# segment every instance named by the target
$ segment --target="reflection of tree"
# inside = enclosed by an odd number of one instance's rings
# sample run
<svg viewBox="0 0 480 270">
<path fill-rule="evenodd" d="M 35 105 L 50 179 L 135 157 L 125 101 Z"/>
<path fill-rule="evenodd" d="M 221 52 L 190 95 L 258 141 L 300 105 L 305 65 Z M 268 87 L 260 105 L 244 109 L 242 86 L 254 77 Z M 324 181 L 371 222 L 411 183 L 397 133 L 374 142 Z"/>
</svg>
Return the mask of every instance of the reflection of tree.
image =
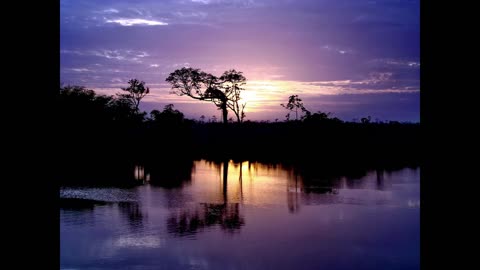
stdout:
<svg viewBox="0 0 480 270">
<path fill-rule="evenodd" d="M 336 182 L 339 178 L 330 173 L 329 171 L 325 170 L 314 169 L 313 167 L 303 167 L 299 168 L 295 167 L 290 169 L 290 173 L 288 174 L 287 191 L 287 205 L 290 213 L 298 213 L 302 204 L 310 204 L 312 201 L 324 203 L 334 203 L 339 198 L 329 196 L 338 194 L 338 190 L 334 188 Z"/>
<path fill-rule="evenodd" d="M 357 188 L 362 187 L 363 183 L 362 179 L 367 175 L 368 169 L 360 167 L 350 166 L 331 165 L 314 163 L 308 164 L 309 163 L 299 166 L 295 166 L 295 171 L 300 177 L 305 193 L 324 193 L 335 192 L 335 188 L 342 187 L 342 179 L 346 179 L 345 185 L 349 188 Z"/>
<path fill-rule="evenodd" d="M 287 202 L 288 208 L 290 213 L 296 213 L 298 212 L 300 208 L 300 204 L 298 196 L 299 196 L 298 176 L 295 172 L 294 174 L 294 183 L 292 183 L 293 181 L 288 181 L 287 188 Z"/>
<path fill-rule="evenodd" d="M 167 221 L 167 227 L 169 232 L 177 236 L 186 236 L 195 234 L 208 227 L 219 225 L 224 232 L 235 233 L 245 224 L 244 217 L 241 215 L 239 203 L 228 203 L 228 171 L 229 161 L 226 160 L 222 162 L 223 168 L 222 181 L 223 185 L 222 189 L 223 203 L 203 203 L 189 208 L 185 208 L 171 214 Z M 242 180 L 240 175 L 240 186 Z M 219 169 L 220 169 L 220 166 L 214 166 Z"/>
<path fill-rule="evenodd" d="M 66 210 L 81 211 L 86 211 L 84 210 L 92 211 L 96 205 L 97 206 L 106 205 L 107 203 L 108 202 L 93 200 L 88 199 L 68 198 L 60 198 L 59 202 L 60 206 L 60 209 Z"/>
<path fill-rule="evenodd" d="M 230 233 L 234 233 L 240 229 L 245 223 L 244 218 L 241 214 L 240 211 L 239 203 L 223 203 L 219 204 L 211 203 L 203 203 L 191 209 L 182 209 L 178 212 L 171 215 L 167 221 L 167 227 L 169 232 L 177 236 L 186 236 L 195 234 L 201 231 L 207 227 L 218 225 L 225 231 Z"/>
<path fill-rule="evenodd" d="M 337 190 L 332 187 L 316 186 L 311 186 L 303 188 L 305 189 L 302 191 L 307 194 L 309 193 L 322 194 L 337 194 L 338 192 Z"/>
<path fill-rule="evenodd" d="M 119 202 L 118 205 L 120 211 L 127 220 L 132 230 L 137 230 L 142 228 L 145 217 L 142 212 L 139 203 L 135 202 Z"/>
<path fill-rule="evenodd" d="M 372 169 L 359 166 L 346 167 L 342 170 L 338 167 L 334 167 L 312 166 L 315 164 L 302 164 L 302 166 L 298 166 L 286 167 L 291 172 L 288 176 L 287 189 L 287 198 L 288 208 L 291 213 L 298 212 L 300 205 L 321 204 L 335 204 L 339 203 L 358 204 L 363 204 L 365 199 L 348 196 L 337 196 L 341 189 L 372 189 L 382 191 L 387 190 L 391 188 L 391 184 L 388 180 L 388 174 L 399 168 L 379 167 Z"/>
<path fill-rule="evenodd" d="M 376 188 L 379 190 L 383 190 L 385 189 L 384 176 L 384 171 L 382 170 L 377 169 L 376 172 Z"/>
<path fill-rule="evenodd" d="M 191 184 L 191 176 L 194 169 L 194 164 L 193 160 L 175 160 L 159 160 L 158 163 L 154 163 L 148 164 L 149 169 L 150 173 L 150 184 L 161 187 L 166 188 L 180 188 L 187 184 Z"/>
</svg>

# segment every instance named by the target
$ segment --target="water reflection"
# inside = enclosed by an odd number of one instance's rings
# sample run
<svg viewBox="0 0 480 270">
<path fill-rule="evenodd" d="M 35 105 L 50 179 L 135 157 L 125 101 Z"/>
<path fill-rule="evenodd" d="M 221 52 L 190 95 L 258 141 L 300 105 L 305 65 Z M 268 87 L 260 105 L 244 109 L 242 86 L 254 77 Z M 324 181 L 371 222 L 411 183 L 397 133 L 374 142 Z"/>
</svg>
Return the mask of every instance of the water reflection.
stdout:
<svg viewBox="0 0 480 270">
<path fill-rule="evenodd" d="M 141 205 L 137 202 L 119 202 L 118 204 L 118 208 L 120 212 L 127 221 L 128 221 L 127 224 L 129 224 L 133 232 L 140 231 L 144 228 L 143 224 L 147 221 L 147 215 L 143 214 L 142 211 Z"/>
<path fill-rule="evenodd" d="M 95 206 L 101 205 L 105 205 L 108 203 L 106 202 L 87 199 L 67 198 L 61 198 L 59 202 L 60 202 L 60 208 L 65 210 L 78 211 L 89 211 L 93 210 Z"/>
<path fill-rule="evenodd" d="M 419 169 L 390 170 L 384 167 L 371 170 L 355 168 L 339 172 L 318 164 L 304 166 L 228 160 L 218 161 L 199 160 L 178 162 L 146 163 L 135 167 L 133 177 L 142 184 L 127 189 L 63 187 L 61 191 L 61 216 L 62 268 L 88 268 L 103 260 L 109 261 L 109 267 L 115 269 L 120 261 L 129 262 L 132 267 L 140 260 L 154 265 L 142 266 L 146 269 L 163 268 L 167 269 L 188 268 L 180 258 L 186 256 L 203 261 L 214 269 L 231 269 L 232 264 L 244 269 L 292 269 L 318 269 L 324 267 L 332 269 L 343 269 L 352 268 L 342 263 L 322 264 L 339 253 L 346 257 L 338 262 L 362 262 L 365 269 L 372 268 L 363 259 L 367 251 L 381 269 L 393 269 L 394 261 L 407 268 L 417 265 L 419 190 Z M 319 260 L 313 260 L 304 268 L 306 262 L 300 258 L 313 250 L 319 250 Z M 217 256 L 230 256 L 228 262 L 210 260 Z M 256 256 L 261 252 L 265 252 L 266 265 Z M 389 243 L 390 252 L 396 256 L 386 254 L 385 243 Z M 289 256 L 279 259 L 277 255 L 288 252 Z M 157 267 L 160 260 L 168 263 Z M 402 254 L 409 254 L 403 262 Z M 245 257 L 250 264 L 245 264 Z"/>
<path fill-rule="evenodd" d="M 150 184 L 156 186 L 170 189 L 179 188 L 190 185 L 191 181 L 192 174 L 195 173 L 195 169 L 196 165 L 193 160 L 183 160 L 171 159 L 173 160 L 152 161 L 146 164 L 146 167 L 150 173 Z"/>
<path fill-rule="evenodd" d="M 134 168 L 134 176 L 135 180 L 140 181 L 142 181 L 142 183 L 145 183 L 150 181 L 150 175 L 149 173 L 145 173 L 145 169 L 144 167 L 140 165 L 136 165 Z"/>
<path fill-rule="evenodd" d="M 211 176 L 215 173 L 215 175 L 221 175 L 221 188 L 222 194 L 211 196 L 216 199 L 220 197 L 224 200 L 220 203 L 203 202 L 189 208 L 185 208 L 174 211 L 167 220 L 168 231 L 177 236 L 189 236 L 203 230 L 204 228 L 220 224 L 220 228 L 226 232 L 233 233 L 240 229 L 245 224 L 245 220 L 241 213 L 240 203 L 229 203 L 228 189 L 229 181 L 229 166 L 233 166 L 234 169 L 239 168 L 238 185 L 237 189 L 239 193 L 240 202 L 243 202 L 242 179 L 243 162 L 239 164 L 232 164 L 228 161 L 224 161 L 220 164 L 212 162 L 204 164 L 214 169 Z"/>
<path fill-rule="evenodd" d="M 220 204 L 210 203 L 202 203 L 191 208 L 181 209 L 171 214 L 167 221 L 168 232 L 176 236 L 190 236 L 204 230 L 205 228 L 219 224 L 221 229 L 229 233 L 234 233 L 240 229 L 245 223 L 245 218 L 241 215 L 240 204 L 238 203 L 224 203 Z"/>
<path fill-rule="evenodd" d="M 300 167 L 245 161 L 235 162 L 231 160 L 217 161 L 201 161 L 165 162 L 156 166 L 150 163 L 146 166 L 138 165 L 134 167 L 134 176 L 136 180 L 148 185 L 172 190 L 163 194 L 167 208 L 172 211 L 169 223 L 169 229 L 175 224 L 179 226 L 191 226 L 190 230 L 181 227 L 178 231 L 197 232 L 204 226 L 235 222 L 231 220 L 238 220 L 240 225 L 231 228 L 240 228 L 245 222 L 241 214 L 242 205 L 268 206 L 278 204 L 286 198 L 286 207 L 289 213 L 295 214 L 300 211 L 302 205 L 343 203 L 344 204 L 365 204 L 373 202 L 379 204 L 388 202 L 391 196 L 392 182 L 392 171 L 382 168 L 371 171 L 357 169 L 345 170 L 343 174 L 337 174 L 320 166 Z M 140 224 L 144 217 L 139 203 L 125 202 L 118 202 L 119 210 L 133 223 Z M 93 209 L 94 205 L 102 205 L 102 200 L 97 197 L 96 201 L 84 200 L 62 200 L 62 207 Z M 118 192 L 107 192 L 109 199 Z M 96 190 L 94 194 L 102 194 L 103 190 Z M 417 205 L 410 200 L 409 205 Z M 207 220 L 216 220 L 213 224 Z M 375 193 L 369 192 L 373 190 L 380 191 Z M 73 194 L 79 194 L 78 190 Z"/>
</svg>

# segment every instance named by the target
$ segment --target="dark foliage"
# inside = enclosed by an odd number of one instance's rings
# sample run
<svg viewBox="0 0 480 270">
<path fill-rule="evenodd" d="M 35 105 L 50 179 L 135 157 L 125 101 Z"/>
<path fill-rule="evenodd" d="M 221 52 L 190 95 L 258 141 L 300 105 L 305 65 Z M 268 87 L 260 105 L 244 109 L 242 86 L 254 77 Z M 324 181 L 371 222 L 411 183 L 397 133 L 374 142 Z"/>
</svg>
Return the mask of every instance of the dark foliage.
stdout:
<svg viewBox="0 0 480 270">
<path fill-rule="evenodd" d="M 320 112 L 314 113 L 307 112 L 301 120 L 280 122 L 255 122 L 249 121 L 225 124 L 221 123 L 189 120 L 170 103 L 162 111 L 154 110 L 149 114 L 138 112 L 134 104 L 118 97 L 99 95 L 90 90 L 77 86 L 67 86 L 60 89 L 56 107 L 58 120 L 57 139 L 58 145 L 57 162 L 54 166 L 54 174 L 63 183 L 65 178 L 74 183 L 82 183 L 131 184 L 134 177 L 133 172 L 136 165 L 145 163 L 147 168 L 162 171 L 151 175 L 169 176 L 170 182 L 152 178 L 150 182 L 169 187 L 175 187 L 189 182 L 192 165 L 192 160 L 201 158 L 213 160 L 243 160 L 302 164 L 308 167 L 322 166 L 332 168 L 347 164 L 353 168 L 371 168 L 395 165 L 418 165 L 420 161 L 420 124 L 392 122 L 372 122 L 368 116 L 360 122 L 344 122 L 337 118 L 332 118 L 329 113 Z"/>
</svg>

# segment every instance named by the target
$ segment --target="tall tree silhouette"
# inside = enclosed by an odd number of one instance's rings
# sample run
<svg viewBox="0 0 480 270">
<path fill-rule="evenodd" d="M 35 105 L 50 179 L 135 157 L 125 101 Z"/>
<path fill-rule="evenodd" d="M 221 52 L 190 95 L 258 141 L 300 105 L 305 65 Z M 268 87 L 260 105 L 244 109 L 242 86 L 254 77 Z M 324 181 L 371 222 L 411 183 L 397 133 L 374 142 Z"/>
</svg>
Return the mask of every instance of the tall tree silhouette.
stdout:
<svg viewBox="0 0 480 270">
<path fill-rule="evenodd" d="M 241 87 L 246 84 L 246 79 L 243 75 L 243 73 L 233 69 L 223 73 L 223 75 L 219 78 L 221 82 L 221 86 L 228 99 L 227 100 L 227 107 L 233 111 L 237 119 L 237 123 L 241 123 L 245 117 L 244 108 L 245 110 L 246 103 L 240 103 L 240 99 L 241 101 L 240 92 L 245 89 Z"/>
<path fill-rule="evenodd" d="M 295 116 L 296 116 L 295 120 L 298 120 L 298 109 L 299 109 L 307 115 L 307 116 L 311 114 L 310 113 L 304 106 L 302 102 L 302 99 L 299 98 L 298 95 L 293 95 L 289 96 L 288 102 L 285 106 L 285 104 L 280 104 L 280 105 L 288 110 L 289 110 L 289 112 L 286 116 L 287 120 L 291 119 L 290 118 L 290 113 L 293 111 L 295 111 Z"/>
<path fill-rule="evenodd" d="M 172 93 L 182 96 L 186 95 L 194 99 L 213 102 L 222 112 L 223 123 L 228 124 L 228 107 L 236 114 L 238 122 L 242 120 L 243 110 L 245 106 L 239 104 L 241 87 L 244 85 L 246 80 L 242 73 L 234 70 L 227 71 L 219 78 L 211 74 L 204 72 L 199 69 L 189 68 L 184 67 L 174 71 L 167 77 L 166 81 L 172 85 Z"/>
<path fill-rule="evenodd" d="M 128 93 L 122 94 L 117 94 L 119 97 L 124 99 L 131 103 L 134 107 L 136 113 L 137 112 L 138 114 L 138 109 L 141 99 L 142 99 L 150 92 L 148 87 L 145 87 L 145 82 L 137 80 L 138 79 L 132 79 L 128 81 L 129 87 L 125 88 L 120 88 L 124 91 Z"/>
</svg>

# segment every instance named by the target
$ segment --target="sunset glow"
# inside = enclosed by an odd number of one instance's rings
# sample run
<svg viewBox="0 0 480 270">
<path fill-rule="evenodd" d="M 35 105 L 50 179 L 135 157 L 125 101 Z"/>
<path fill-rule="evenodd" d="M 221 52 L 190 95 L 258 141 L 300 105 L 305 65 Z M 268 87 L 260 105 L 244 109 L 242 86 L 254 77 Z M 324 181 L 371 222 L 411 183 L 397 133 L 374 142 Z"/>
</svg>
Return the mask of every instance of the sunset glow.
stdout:
<svg viewBox="0 0 480 270">
<path fill-rule="evenodd" d="M 420 59 L 420 0 L 213 0 L 60 0 L 60 87 L 55 99 L 54 118 L 59 127 L 55 134 L 58 162 L 52 179 L 60 188 L 60 269 L 279 269 L 420 269 L 420 167 L 423 163 L 423 125 L 420 121 L 420 71 L 425 66 Z"/>
<path fill-rule="evenodd" d="M 396 3 L 387 0 L 377 1 L 315 1 L 311 0 L 293 1 L 252 0 L 218 1 L 139 1 L 133 4 L 123 1 L 90 1 L 61 1 L 60 77 L 62 83 L 82 85 L 105 94 L 117 93 L 132 78 L 143 80 L 153 91 L 140 106 L 147 112 L 172 103 L 190 118 L 198 119 L 202 115 L 219 115 L 215 106 L 170 94 L 170 87 L 164 80 L 174 70 L 184 67 L 198 68 L 217 76 L 232 68 L 243 72 L 247 80 L 242 97 L 246 104 L 247 120 L 272 120 L 284 117 L 284 109 L 280 106 L 290 95 L 298 94 L 310 111 L 328 111 L 345 120 L 368 115 L 384 120 L 419 121 L 420 70 L 419 43 L 419 1 L 407 1 Z"/>
</svg>

